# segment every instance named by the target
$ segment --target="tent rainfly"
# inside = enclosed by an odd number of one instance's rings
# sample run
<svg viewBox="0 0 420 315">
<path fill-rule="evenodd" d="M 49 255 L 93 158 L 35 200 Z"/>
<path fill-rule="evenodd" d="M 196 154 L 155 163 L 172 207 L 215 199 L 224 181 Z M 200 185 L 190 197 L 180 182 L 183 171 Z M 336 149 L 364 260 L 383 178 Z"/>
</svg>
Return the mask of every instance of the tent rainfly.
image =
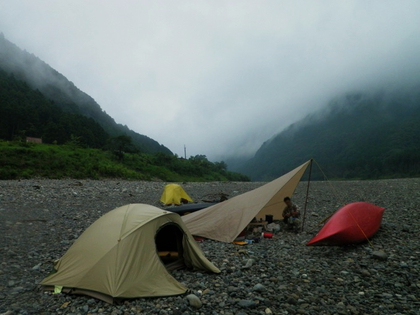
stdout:
<svg viewBox="0 0 420 315">
<path fill-rule="evenodd" d="M 102 216 L 85 230 L 54 267 L 54 272 L 45 278 L 41 283 L 44 289 L 60 289 L 64 292 L 89 295 L 103 300 L 112 303 L 115 298 L 126 298 L 168 296 L 183 294 L 188 290 L 171 276 L 168 270 L 185 267 L 218 273 L 221 271 L 207 260 L 199 246 L 189 232 L 178 214 L 162 210 L 150 205 L 142 204 L 130 204 L 115 209 Z"/>
<path fill-rule="evenodd" d="M 181 205 L 185 201 L 189 202 L 193 202 L 193 201 L 180 185 L 176 184 L 167 184 L 165 187 L 160 199 L 161 203 L 168 206 L 171 205 Z"/>
<path fill-rule="evenodd" d="M 266 215 L 272 215 L 275 220 L 282 219 L 282 212 L 284 208 L 284 197 L 288 196 L 292 196 L 298 184 L 306 169 L 312 160 L 310 160 L 286 174 L 260 187 L 204 209 L 184 216 L 182 218 L 191 234 L 223 242 L 232 242 L 254 218 L 260 219 L 264 219 Z"/>
</svg>

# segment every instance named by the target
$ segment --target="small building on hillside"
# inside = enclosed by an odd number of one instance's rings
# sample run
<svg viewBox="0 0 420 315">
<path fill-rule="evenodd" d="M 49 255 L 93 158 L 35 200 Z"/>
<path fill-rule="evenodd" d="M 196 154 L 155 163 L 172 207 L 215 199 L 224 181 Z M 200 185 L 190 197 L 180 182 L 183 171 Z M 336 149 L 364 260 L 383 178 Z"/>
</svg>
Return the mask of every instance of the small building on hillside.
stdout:
<svg viewBox="0 0 420 315">
<path fill-rule="evenodd" d="M 26 142 L 37 143 L 42 143 L 42 138 L 26 137 Z"/>
</svg>

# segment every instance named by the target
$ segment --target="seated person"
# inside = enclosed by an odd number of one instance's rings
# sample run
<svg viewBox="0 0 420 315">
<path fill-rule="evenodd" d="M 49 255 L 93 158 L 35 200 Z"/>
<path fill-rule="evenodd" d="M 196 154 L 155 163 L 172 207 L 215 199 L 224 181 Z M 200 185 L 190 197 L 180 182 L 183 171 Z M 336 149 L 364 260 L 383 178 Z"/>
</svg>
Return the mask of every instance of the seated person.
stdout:
<svg viewBox="0 0 420 315">
<path fill-rule="evenodd" d="M 300 213 L 298 210 L 296 205 L 292 203 L 290 197 L 286 197 L 285 196 L 284 201 L 286 203 L 286 207 L 284 209 L 282 214 L 283 216 L 283 222 L 290 226 L 293 225 L 298 225 L 300 221 L 298 219 L 300 215 Z"/>
</svg>

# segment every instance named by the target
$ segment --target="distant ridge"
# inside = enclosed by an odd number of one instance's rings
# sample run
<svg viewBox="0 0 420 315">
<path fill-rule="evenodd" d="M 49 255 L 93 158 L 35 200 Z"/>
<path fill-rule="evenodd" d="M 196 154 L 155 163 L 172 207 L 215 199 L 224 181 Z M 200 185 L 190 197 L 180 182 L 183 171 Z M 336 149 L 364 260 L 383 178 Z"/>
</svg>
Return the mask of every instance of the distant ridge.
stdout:
<svg viewBox="0 0 420 315">
<path fill-rule="evenodd" d="M 144 135 L 139 134 L 131 130 L 126 126 L 116 123 L 114 119 L 104 112 L 92 97 L 78 89 L 74 84 L 39 58 L 21 49 L 6 39 L 2 33 L 0 33 L 0 68 L 16 78 L 25 82 L 32 88 L 40 91 L 43 95 L 65 111 L 85 116 L 94 120 L 111 136 L 115 137 L 123 135 L 131 137 L 133 142 L 143 153 L 155 153 L 160 152 L 172 155 L 172 152 L 168 148 L 154 140 Z"/>
<path fill-rule="evenodd" d="M 273 179 L 285 173 L 290 169 L 312 158 L 318 162 L 327 177 L 343 179 L 365 179 L 407 177 L 415 177 L 420 176 L 420 83 L 415 83 L 410 86 L 372 91 L 354 92 L 335 99 L 323 109 L 290 126 L 264 143 L 252 158 L 237 167 L 229 168 L 249 176 L 253 181 L 265 181 Z M 314 179 L 323 179 L 323 175 L 315 168 Z"/>
</svg>

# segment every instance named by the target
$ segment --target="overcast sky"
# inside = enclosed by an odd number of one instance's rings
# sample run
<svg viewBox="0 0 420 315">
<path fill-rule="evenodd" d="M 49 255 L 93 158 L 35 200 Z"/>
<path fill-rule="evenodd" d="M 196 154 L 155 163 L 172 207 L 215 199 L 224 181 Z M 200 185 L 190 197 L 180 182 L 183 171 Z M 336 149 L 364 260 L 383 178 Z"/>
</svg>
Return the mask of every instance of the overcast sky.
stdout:
<svg viewBox="0 0 420 315">
<path fill-rule="evenodd" d="M 8 40 L 38 57 L 69 79 L 80 89 L 95 99 L 104 111 L 120 123 L 161 143 L 180 156 L 184 156 L 184 144 L 187 150 L 187 157 L 199 154 L 206 155 L 210 161 L 218 161 L 229 155 L 254 153 L 267 139 L 326 103 L 332 98 L 344 92 L 366 88 L 389 80 L 396 82 L 420 73 L 420 0 L 304 1 L 211 0 L 206 1 L 112 0 L 0 0 L 0 30 Z"/>
</svg>

